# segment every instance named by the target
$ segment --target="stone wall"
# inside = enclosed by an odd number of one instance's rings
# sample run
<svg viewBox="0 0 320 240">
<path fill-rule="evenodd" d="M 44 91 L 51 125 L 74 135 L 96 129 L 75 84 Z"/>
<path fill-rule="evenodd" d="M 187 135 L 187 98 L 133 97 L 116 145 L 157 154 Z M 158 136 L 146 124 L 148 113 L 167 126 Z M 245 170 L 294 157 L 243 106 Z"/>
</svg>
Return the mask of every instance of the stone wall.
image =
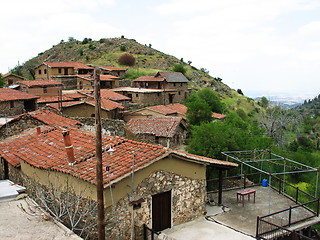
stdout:
<svg viewBox="0 0 320 240">
<path fill-rule="evenodd" d="M 11 105 L 10 101 L 2 102 L 0 102 L 0 115 L 5 116 L 3 115 L 12 116 L 18 115 L 24 113 L 25 110 L 24 105 L 24 101 L 22 100 L 18 101 L 13 101 L 13 107 L 11 107 Z"/>
<path fill-rule="evenodd" d="M 20 134 L 23 131 L 27 129 L 33 128 L 43 125 L 43 123 L 35 119 L 28 116 L 24 115 L 17 121 L 12 121 L 7 123 L 1 127 L 0 128 L 0 140 L 3 139 L 7 138 L 7 137 Z"/>
<path fill-rule="evenodd" d="M 172 190 L 171 191 L 171 209 L 172 225 L 174 226 L 185 222 L 193 220 L 204 215 L 205 211 L 205 199 L 206 193 L 205 184 L 205 180 L 192 179 L 169 172 L 159 170 L 152 173 L 149 177 L 145 179 L 135 188 L 135 192 L 121 199 L 116 205 L 113 214 L 112 207 L 107 209 L 106 218 L 106 229 L 108 239 L 116 239 L 117 235 L 121 239 L 130 239 L 131 234 L 132 212 L 134 216 L 135 239 L 143 239 L 143 224 L 147 224 L 148 227 L 152 228 L 152 195 Z M 142 198 L 146 201 L 141 203 L 141 207 L 133 210 L 133 206 L 129 203 L 133 200 L 136 200 Z"/>
<path fill-rule="evenodd" d="M 124 121 L 120 120 L 112 119 L 101 119 L 102 127 L 102 134 L 106 135 L 115 136 L 125 137 L 125 131 L 124 129 L 125 125 Z M 71 118 L 79 121 L 85 125 L 80 128 L 80 129 L 92 132 L 95 132 L 95 118 L 91 117 L 92 118 L 77 117 L 73 117 Z"/>
</svg>

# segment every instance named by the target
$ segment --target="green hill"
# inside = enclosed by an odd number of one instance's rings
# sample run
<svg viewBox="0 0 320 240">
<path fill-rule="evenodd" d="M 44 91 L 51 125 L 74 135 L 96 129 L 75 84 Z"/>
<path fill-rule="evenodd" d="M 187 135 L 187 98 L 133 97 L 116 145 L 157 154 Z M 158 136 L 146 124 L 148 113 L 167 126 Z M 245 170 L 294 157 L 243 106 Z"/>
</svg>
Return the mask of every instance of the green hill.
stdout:
<svg viewBox="0 0 320 240">
<path fill-rule="evenodd" d="M 90 39 L 85 39 L 82 41 L 72 39 L 66 42 L 62 41 L 50 49 L 38 54 L 39 55 L 29 60 L 22 65 L 15 68 L 13 72 L 29 79 L 33 79 L 34 73 L 34 68 L 46 61 L 50 62 L 59 61 L 76 61 L 97 66 L 116 66 L 128 68 L 127 73 L 127 78 L 135 78 L 144 75 L 152 75 L 159 71 L 172 71 L 175 64 L 182 64 L 186 71 L 185 75 L 190 80 L 189 87 L 195 90 L 206 87 L 210 87 L 218 93 L 227 106 L 236 109 L 240 108 L 248 113 L 255 110 L 257 106 L 253 101 L 238 93 L 222 82 L 220 78 L 215 78 L 211 76 L 203 69 L 199 70 L 191 65 L 180 60 L 175 57 L 154 49 L 150 46 L 145 45 L 138 43 L 135 39 L 117 38 L 105 38 L 98 41 L 94 41 Z M 133 55 L 136 60 L 134 66 L 129 67 L 125 66 L 121 66 L 118 62 L 119 57 L 126 53 Z"/>
</svg>

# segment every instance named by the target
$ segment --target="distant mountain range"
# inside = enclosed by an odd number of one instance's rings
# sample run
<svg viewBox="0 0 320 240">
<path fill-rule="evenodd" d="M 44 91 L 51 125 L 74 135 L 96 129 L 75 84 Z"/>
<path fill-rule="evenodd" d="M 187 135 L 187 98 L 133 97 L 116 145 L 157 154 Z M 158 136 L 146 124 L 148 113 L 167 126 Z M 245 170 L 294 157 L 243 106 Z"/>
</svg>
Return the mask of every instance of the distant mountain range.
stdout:
<svg viewBox="0 0 320 240">
<path fill-rule="evenodd" d="M 270 102 L 273 106 L 274 105 L 278 104 L 286 108 L 293 108 L 295 107 L 303 104 L 305 100 L 313 99 L 315 96 L 304 95 L 298 96 L 290 96 L 279 94 L 281 95 L 264 95 Z M 258 100 L 263 96 L 254 98 L 256 100 Z"/>
</svg>

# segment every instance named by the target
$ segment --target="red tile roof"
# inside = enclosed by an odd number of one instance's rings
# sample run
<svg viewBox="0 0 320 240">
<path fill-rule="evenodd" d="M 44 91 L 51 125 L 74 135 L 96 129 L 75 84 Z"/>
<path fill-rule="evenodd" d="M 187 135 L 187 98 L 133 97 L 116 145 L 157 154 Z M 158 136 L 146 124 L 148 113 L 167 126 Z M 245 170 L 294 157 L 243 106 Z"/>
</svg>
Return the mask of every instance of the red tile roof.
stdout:
<svg viewBox="0 0 320 240">
<path fill-rule="evenodd" d="M 213 117 L 217 119 L 223 119 L 227 117 L 227 116 L 222 114 L 216 113 L 213 112 L 212 114 L 212 118 Z"/>
<path fill-rule="evenodd" d="M 83 101 L 68 101 L 66 102 L 62 102 L 62 108 L 66 108 L 76 105 L 83 104 Z M 50 103 L 46 104 L 46 105 L 56 109 L 59 110 L 60 110 L 59 107 L 59 103 Z"/>
<path fill-rule="evenodd" d="M 114 81 L 120 78 L 112 75 L 106 74 L 103 75 L 100 75 L 100 81 Z M 77 76 L 80 78 L 85 79 L 89 81 L 94 81 L 94 77 L 91 75 L 82 75 L 78 74 Z"/>
<path fill-rule="evenodd" d="M 100 92 L 101 98 L 107 99 L 115 101 L 124 101 L 131 100 L 130 98 L 121 94 L 120 94 L 108 89 L 101 89 Z M 82 90 L 77 92 L 84 94 L 91 97 L 94 97 L 94 90 Z"/>
<path fill-rule="evenodd" d="M 100 81 L 114 81 L 118 79 L 120 78 L 112 75 L 100 75 Z"/>
<path fill-rule="evenodd" d="M 54 112 L 47 109 L 42 108 L 34 111 L 22 114 L 16 117 L 9 121 L 9 123 L 15 122 L 20 120 L 21 118 L 26 117 L 30 117 L 35 119 L 41 122 L 46 125 L 57 127 L 66 128 L 77 128 L 82 125 L 82 123 L 76 120 L 70 119 L 57 114 Z M 5 127 L 4 125 L 0 127 Z"/>
<path fill-rule="evenodd" d="M 142 76 L 138 78 L 133 80 L 135 82 L 161 82 L 165 80 L 166 79 L 162 77 L 146 76 Z"/>
<path fill-rule="evenodd" d="M 95 146 L 95 135 L 91 133 L 76 129 L 71 129 L 70 134 L 73 144 L 76 163 L 71 166 L 68 163 L 67 156 L 61 130 L 55 129 L 50 129 L 38 135 L 36 133 L 18 138 L 5 140 L 0 143 L 0 155 L 11 164 L 15 166 L 19 165 L 20 159 L 25 162 L 37 168 L 62 172 L 76 177 L 93 184 L 96 184 L 96 169 Z M 132 168 L 133 154 L 135 154 L 135 162 L 134 169 L 137 171 L 150 165 L 170 155 L 179 156 L 186 160 L 197 162 L 201 164 L 210 164 L 217 165 L 221 167 L 234 167 L 238 164 L 212 159 L 176 151 L 159 146 L 138 142 L 115 136 L 103 136 L 103 146 L 109 144 L 115 149 L 111 157 L 105 150 L 102 155 L 103 161 L 103 169 L 109 166 L 109 172 L 103 171 L 103 182 L 105 187 L 118 181 L 131 174 Z"/>
<path fill-rule="evenodd" d="M 19 81 L 16 83 L 20 84 L 25 85 L 29 87 L 44 86 L 62 86 L 62 83 L 58 82 L 59 81 L 49 80 L 26 80 L 22 81 Z"/>
<path fill-rule="evenodd" d="M 154 118 L 138 119 L 132 119 L 128 121 L 127 126 L 133 133 L 138 134 L 149 134 L 154 135 L 160 137 L 172 137 L 177 133 L 177 129 L 179 125 L 181 122 L 182 118 L 178 117 L 152 117 Z"/>
<path fill-rule="evenodd" d="M 104 67 L 100 67 L 100 69 L 114 71 L 125 71 L 127 70 L 122 68 L 111 66 L 102 66 Z"/>
<path fill-rule="evenodd" d="M 117 109 L 124 109 L 124 107 L 119 103 L 111 100 L 105 99 L 102 98 L 101 101 L 101 108 L 109 111 L 119 108 Z M 94 106 L 95 106 L 95 100 L 92 98 L 88 98 L 90 99 L 86 99 L 85 102 Z"/>
<path fill-rule="evenodd" d="M 13 76 L 17 77 L 21 79 L 26 79 L 24 77 L 11 73 L 7 73 L 1 76 L 4 78 L 5 78 L 9 76 Z"/>
<path fill-rule="evenodd" d="M 169 115 L 173 114 L 178 113 L 182 115 L 185 115 L 187 111 L 187 107 L 182 104 L 171 104 L 167 105 L 159 105 L 148 107 L 145 108 L 147 109 L 164 114 L 165 115 Z"/>
<path fill-rule="evenodd" d="M 20 91 L 7 88 L 0 88 L 0 102 L 8 101 L 19 100 L 25 100 L 36 99 L 40 97 L 34 95 L 23 92 Z"/>
<path fill-rule="evenodd" d="M 46 66 L 53 68 L 51 67 L 56 67 L 61 68 L 66 67 L 78 69 L 95 69 L 91 67 L 84 64 L 80 62 L 43 62 L 43 64 L 48 65 Z"/>
<path fill-rule="evenodd" d="M 40 97 L 37 102 L 38 103 L 45 103 L 58 102 L 59 100 L 59 96 L 40 96 Z M 62 95 L 62 101 L 69 101 L 74 99 L 67 97 L 69 96 Z"/>
</svg>

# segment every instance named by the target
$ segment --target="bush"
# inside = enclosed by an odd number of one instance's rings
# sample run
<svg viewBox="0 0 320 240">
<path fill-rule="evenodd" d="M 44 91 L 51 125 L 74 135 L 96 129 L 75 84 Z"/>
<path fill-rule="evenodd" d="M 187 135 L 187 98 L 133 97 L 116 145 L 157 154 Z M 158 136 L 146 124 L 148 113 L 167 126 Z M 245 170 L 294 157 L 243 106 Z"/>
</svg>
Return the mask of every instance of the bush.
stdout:
<svg viewBox="0 0 320 240">
<path fill-rule="evenodd" d="M 186 70 L 182 64 L 176 64 L 174 65 L 172 70 L 175 72 L 181 72 L 183 74 L 187 73 L 186 72 Z"/>
<path fill-rule="evenodd" d="M 84 38 L 82 42 L 82 44 L 87 44 L 89 42 L 88 38 Z"/>
<path fill-rule="evenodd" d="M 120 51 L 126 51 L 126 46 L 125 45 L 121 45 L 120 47 Z"/>
<path fill-rule="evenodd" d="M 94 50 L 96 48 L 91 42 L 89 45 L 89 49 L 92 50 Z"/>
<path fill-rule="evenodd" d="M 132 55 L 128 54 L 123 54 L 125 55 L 120 56 L 118 60 L 119 64 L 129 66 L 133 66 L 135 63 L 135 59 Z"/>
</svg>

